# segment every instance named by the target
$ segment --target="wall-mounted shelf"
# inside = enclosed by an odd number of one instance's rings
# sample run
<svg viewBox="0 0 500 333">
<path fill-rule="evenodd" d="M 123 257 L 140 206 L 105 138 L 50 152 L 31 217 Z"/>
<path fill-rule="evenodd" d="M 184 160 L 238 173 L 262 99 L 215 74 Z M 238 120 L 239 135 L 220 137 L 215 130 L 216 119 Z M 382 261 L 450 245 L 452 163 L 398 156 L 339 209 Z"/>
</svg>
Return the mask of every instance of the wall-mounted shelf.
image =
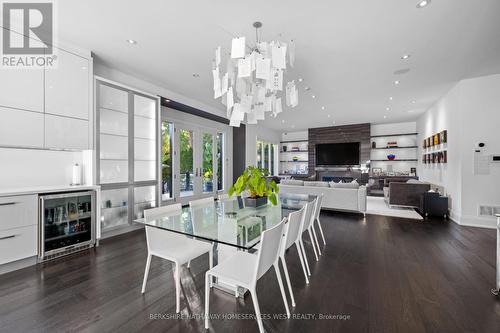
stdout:
<svg viewBox="0 0 500 333">
<path fill-rule="evenodd" d="M 297 151 L 280 151 L 280 153 L 293 153 L 304 152 L 308 152 L 308 150 L 297 150 L 299 151 L 295 150 Z"/>
<path fill-rule="evenodd" d="M 390 160 L 386 159 L 384 160 L 381 159 L 377 160 L 371 160 L 371 162 L 416 162 L 419 160 L 417 159 L 400 159 Z"/>
<path fill-rule="evenodd" d="M 400 149 L 414 149 L 419 147 L 417 146 L 407 146 L 405 147 L 388 147 L 372 148 L 373 149 L 383 150 Z"/>
<path fill-rule="evenodd" d="M 371 138 L 387 137 L 404 136 L 415 136 L 419 134 L 417 133 L 401 133 L 397 134 L 394 134 L 378 135 L 371 136 Z"/>
<path fill-rule="evenodd" d="M 279 162 L 286 163 L 308 163 L 308 161 L 306 160 L 300 160 L 298 161 L 281 161 Z"/>
</svg>

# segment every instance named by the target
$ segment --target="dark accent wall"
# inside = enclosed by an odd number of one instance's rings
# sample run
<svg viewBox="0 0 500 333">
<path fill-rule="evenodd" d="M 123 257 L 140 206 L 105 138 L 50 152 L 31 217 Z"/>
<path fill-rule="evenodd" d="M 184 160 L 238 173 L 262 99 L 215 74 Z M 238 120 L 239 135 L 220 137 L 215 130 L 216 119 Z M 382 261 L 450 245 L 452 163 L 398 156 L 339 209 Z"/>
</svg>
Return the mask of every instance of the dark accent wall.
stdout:
<svg viewBox="0 0 500 333">
<path fill-rule="evenodd" d="M 161 96 L 161 105 L 170 108 L 207 119 L 219 122 L 225 124 L 229 125 L 229 120 L 226 118 L 204 111 L 172 100 L 166 98 Z"/>
<path fill-rule="evenodd" d="M 246 128 L 244 124 L 241 124 L 240 127 L 233 127 L 233 183 L 235 183 L 237 178 L 242 174 L 245 169 L 246 161 Z"/>
<path fill-rule="evenodd" d="M 370 159 L 370 153 L 371 149 L 370 142 L 370 123 L 359 124 L 316 128 L 311 128 L 308 130 L 309 150 L 308 157 L 309 155 L 309 174 L 314 176 L 316 169 L 316 144 L 325 143 L 337 143 L 360 142 L 360 162 L 362 163 Z"/>
</svg>

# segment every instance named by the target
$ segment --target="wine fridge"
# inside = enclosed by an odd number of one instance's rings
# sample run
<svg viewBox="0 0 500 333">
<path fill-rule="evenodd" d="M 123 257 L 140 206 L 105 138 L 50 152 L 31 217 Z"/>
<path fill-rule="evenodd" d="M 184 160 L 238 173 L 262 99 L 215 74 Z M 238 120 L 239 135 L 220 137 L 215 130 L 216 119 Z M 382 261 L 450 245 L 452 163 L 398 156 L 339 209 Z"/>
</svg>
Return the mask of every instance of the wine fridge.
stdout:
<svg viewBox="0 0 500 333">
<path fill-rule="evenodd" d="M 39 196 L 40 218 L 40 222 L 39 257 L 40 261 L 44 261 L 89 248 L 95 246 L 95 227 L 96 223 L 95 218 L 95 191 L 86 191 L 82 192 L 72 192 Z"/>
</svg>

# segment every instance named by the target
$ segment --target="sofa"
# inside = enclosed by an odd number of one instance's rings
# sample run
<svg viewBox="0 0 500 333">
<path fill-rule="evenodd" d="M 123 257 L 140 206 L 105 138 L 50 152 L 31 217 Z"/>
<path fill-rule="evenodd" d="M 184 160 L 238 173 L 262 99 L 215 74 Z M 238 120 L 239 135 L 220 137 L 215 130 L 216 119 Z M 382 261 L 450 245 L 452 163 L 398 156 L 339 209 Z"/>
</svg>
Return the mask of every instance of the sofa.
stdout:
<svg viewBox="0 0 500 333">
<path fill-rule="evenodd" d="M 423 193 L 427 192 L 431 189 L 431 185 L 427 183 L 416 180 L 410 180 L 403 182 L 399 182 L 394 180 L 390 180 L 384 188 L 384 199 L 389 206 L 396 206 L 420 208 L 420 198 Z"/>
<path fill-rule="evenodd" d="M 324 195 L 321 208 L 324 209 L 357 212 L 364 214 L 366 214 L 367 204 L 367 195 L 366 186 L 361 186 L 355 182 L 351 183 L 339 183 L 316 181 L 288 180 L 283 180 L 279 187 L 281 193 Z"/>
</svg>

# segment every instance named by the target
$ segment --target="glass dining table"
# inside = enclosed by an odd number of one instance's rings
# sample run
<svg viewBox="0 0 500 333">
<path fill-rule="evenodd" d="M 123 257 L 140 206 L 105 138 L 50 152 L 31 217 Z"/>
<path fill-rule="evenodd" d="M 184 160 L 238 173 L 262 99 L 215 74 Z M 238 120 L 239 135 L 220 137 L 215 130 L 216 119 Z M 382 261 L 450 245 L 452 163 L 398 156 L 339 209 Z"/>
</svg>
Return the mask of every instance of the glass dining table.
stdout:
<svg viewBox="0 0 500 333">
<path fill-rule="evenodd" d="M 239 197 L 216 201 L 208 204 L 194 207 L 185 207 L 180 211 L 168 213 L 164 215 L 147 218 L 136 219 L 134 222 L 195 238 L 210 242 L 214 245 L 213 258 L 214 265 L 225 260 L 239 250 L 253 252 L 255 246 L 260 240 L 261 233 L 277 224 L 290 213 L 298 210 L 315 199 L 315 195 L 299 194 L 280 194 L 278 204 L 275 206 L 270 203 L 256 208 L 245 206 L 244 201 Z M 232 293 L 234 289 L 219 285 L 215 286 Z"/>
</svg>

